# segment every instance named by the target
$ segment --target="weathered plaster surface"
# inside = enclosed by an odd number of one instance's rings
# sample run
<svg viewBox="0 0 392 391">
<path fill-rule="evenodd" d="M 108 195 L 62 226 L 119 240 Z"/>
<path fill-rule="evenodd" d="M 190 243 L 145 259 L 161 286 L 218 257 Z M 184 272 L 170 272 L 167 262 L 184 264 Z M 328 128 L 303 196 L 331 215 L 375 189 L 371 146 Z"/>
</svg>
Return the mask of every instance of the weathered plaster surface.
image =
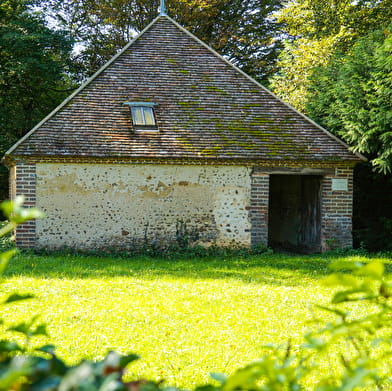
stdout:
<svg viewBox="0 0 392 391">
<path fill-rule="evenodd" d="M 46 213 L 46 219 L 37 221 L 37 247 L 46 247 L 102 248 L 110 246 L 126 248 L 144 240 L 173 240 L 176 235 L 176 227 L 180 221 L 186 224 L 186 229 L 190 232 L 199 232 L 201 242 L 214 242 L 220 246 L 233 243 L 250 244 L 250 224 L 248 211 L 250 195 L 250 172 L 246 167 L 214 166 L 155 165 L 123 164 L 114 165 L 106 164 L 70 164 L 38 163 L 37 168 L 37 207 Z"/>
</svg>

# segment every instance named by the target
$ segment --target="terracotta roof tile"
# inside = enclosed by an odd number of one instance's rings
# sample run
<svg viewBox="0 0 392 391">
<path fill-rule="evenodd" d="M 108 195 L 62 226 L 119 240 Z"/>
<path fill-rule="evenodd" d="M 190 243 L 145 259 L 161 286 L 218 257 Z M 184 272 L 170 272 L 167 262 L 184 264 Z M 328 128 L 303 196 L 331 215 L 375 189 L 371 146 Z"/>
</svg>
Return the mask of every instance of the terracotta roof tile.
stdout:
<svg viewBox="0 0 392 391">
<path fill-rule="evenodd" d="M 70 100 L 35 129 L 11 151 L 11 155 L 118 157 L 142 158 L 146 157 L 248 159 L 279 160 L 346 161 L 358 161 L 359 157 L 325 131 L 281 101 L 197 40 L 165 15 L 156 19 L 144 32 Z M 150 101 L 159 104 L 154 108 L 159 129 L 158 133 L 143 133 L 134 131 L 129 109 L 124 101 Z"/>
</svg>

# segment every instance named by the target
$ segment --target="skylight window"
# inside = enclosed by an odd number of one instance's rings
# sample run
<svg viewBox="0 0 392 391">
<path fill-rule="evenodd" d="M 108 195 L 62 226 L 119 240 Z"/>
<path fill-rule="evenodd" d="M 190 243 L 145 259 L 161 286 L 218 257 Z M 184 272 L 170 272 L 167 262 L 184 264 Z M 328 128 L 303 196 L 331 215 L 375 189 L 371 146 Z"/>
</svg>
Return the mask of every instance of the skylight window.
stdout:
<svg viewBox="0 0 392 391">
<path fill-rule="evenodd" d="M 136 106 L 131 108 L 132 116 L 134 125 L 155 125 L 155 120 L 153 110 L 151 107 Z"/>
<path fill-rule="evenodd" d="M 135 131 L 158 131 L 158 129 L 155 118 L 154 111 L 153 107 L 158 105 L 152 102 L 124 102 L 124 104 L 128 105 L 130 108 L 133 124 Z"/>
</svg>

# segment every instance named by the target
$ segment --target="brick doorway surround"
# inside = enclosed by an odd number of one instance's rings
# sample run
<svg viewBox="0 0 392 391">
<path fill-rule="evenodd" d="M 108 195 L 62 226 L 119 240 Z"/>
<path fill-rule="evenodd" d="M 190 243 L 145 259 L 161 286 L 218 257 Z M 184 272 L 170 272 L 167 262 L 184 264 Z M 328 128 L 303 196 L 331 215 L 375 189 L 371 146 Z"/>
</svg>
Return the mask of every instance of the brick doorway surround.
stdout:
<svg viewBox="0 0 392 391">
<path fill-rule="evenodd" d="M 322 175 L 321 190 L 321 251 L 325 251 L 338 248 L 347 248 L 352 247 L 352 212 L 353 190 L 353 169 L 345 167 L 340 168 L 311 168 L 307 169 L 301 168 L 255 168 L 251 175 L 251 195 L 249 212 L 251 224 L 251 246 L 268 245 L 269 194 L 270 174 L 318 175 Z M 338 181 L 346 185 L 342 187 L 333 186 Z"/>
</svg>

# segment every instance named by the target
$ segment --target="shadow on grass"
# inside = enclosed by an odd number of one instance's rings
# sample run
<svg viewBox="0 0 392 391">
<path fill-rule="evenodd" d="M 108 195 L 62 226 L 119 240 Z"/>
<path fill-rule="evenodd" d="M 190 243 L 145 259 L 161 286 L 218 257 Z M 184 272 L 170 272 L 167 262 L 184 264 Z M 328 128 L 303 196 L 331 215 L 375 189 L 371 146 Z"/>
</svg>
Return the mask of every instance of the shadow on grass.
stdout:
<svg viewBox="0 0 392 391">
<path fill-rule="evenodd" d="M 370 256 L 346 256 L 326 255 L 298 256 L 282 254 L 273 254 L 243 257 L 177 258 L 173 259 L 148 257 L 120 258 L 67 255 L 41 256 L 21 253 L 12 260 L 6 273 L 7 277 L 20 276 L 53 279 L 63 278 L 70 279 L 90 279 L 123 278 L 127 277 L 148 280 L 165 278 L 182 279 L 232 279 L 241 280 L 248 283 L 263 283 L 277 285 L 294 286 L 312 283 L 329 274 L 328 263 L 338 259 L 347 260 L 370 261 Z M 391 261 L 385 257 L 384 262 Z"/>
</svg>

